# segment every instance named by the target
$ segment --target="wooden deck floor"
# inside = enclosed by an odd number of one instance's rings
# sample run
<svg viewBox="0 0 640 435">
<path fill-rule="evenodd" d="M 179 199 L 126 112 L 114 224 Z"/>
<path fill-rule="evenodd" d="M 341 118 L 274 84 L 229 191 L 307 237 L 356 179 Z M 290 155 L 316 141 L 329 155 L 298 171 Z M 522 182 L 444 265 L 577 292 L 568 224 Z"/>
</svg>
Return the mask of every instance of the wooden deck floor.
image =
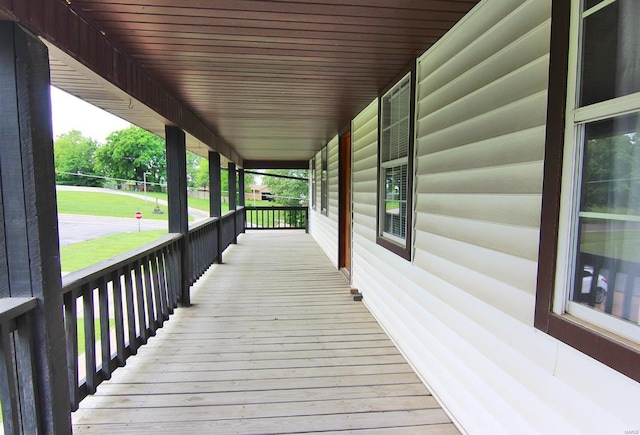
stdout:
<svg viewBox="0 0 640 435">
<path fill-rule="evenodd" d="M 348 284 L 309 235 L 289 232 L 253 232 L 241 236 L 238 244 L 227 251 L 224 264 L 215 266 L 195 285 L 191 308 L 178 310 L 154 338 L 98 389 L 97 394 L 84 400 L 73 417 L 74 433 L 153 433 L 244 434 L 336 432 L 367 433 L 453 434 L 459 433 L 361 302 L 351 300 Z"/>
</svg>

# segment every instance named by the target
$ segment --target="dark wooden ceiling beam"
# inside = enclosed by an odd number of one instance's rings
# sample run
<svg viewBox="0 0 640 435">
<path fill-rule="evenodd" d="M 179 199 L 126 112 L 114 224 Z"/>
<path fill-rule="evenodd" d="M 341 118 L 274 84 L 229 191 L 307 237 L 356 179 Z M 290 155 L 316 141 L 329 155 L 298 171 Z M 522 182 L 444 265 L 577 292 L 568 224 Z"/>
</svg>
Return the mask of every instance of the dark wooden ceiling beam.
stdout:
<svg viewBox="0 0 640 435">
<path fill-rule="evenodd" d="M 139 66 L 133 58 L 121 50 L 97 28 L 92 23 L 70 9 L 65 2 L 54 0 L 1 0 L 0 10 L 37 34 L 42 36 L 98 74 L 176 125 L 193 135 L 212 149 L 221 153 L 231 160 L 241 162 L 242 158 L 220 135 L 206 124 L 187 106 L 175 96 L 168 93 L 165 86 L 155 80 L 153 76 Z"/>
<path fill-rule="evenodd" d="M 62 42 L 77 59 L 105 73 L 119 87 L 155 101 L 175 116 L 192 118 L 181 126 L 197 137 L 207 137 L 207 129 L 216 132 L 222 147 L 232 148 L 221 137 L 227 138 L 242 157 L 252 160 L 304 159 L 312 157 L 319 147 L 336 134 L 412 61 L 430 47 L 476 4 L 477 0 L 286 0 L 72 0 L 71 7 L 81 19 L 71 20 L 66 16 L 70 7 L 61 0 L 23 0 L 0 0 L 4 4 L 17 5 L 22 11 L 17 15 L 41 28 L 49 40 Z M 92 92 L 90 82 L 73 82 L 73 74 L 61 65 L 52 69 L 57 79 L 96 101 L 101 101 L 100 92 Z M 29 11 L 31 3 L 44 8 Z M 103 108 L 114 103 L 102 101 Z M 165 95 L 176 96 L 172 101 Z"/>
<path fill-rule="evenodd" d="M 246 169 L 309 169 L 309 160 L 245 160 L 243 168 Z"/>
</svg>

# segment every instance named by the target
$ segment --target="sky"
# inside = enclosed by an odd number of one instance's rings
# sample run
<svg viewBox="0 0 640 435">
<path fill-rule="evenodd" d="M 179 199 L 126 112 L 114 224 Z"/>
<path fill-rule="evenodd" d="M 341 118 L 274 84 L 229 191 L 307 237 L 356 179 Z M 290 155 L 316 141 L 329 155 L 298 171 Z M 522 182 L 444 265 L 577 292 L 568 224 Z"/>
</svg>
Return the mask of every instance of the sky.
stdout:
<svg viewBox="0 0 640 435">
<path fill-rule="evenodd" d="M 104 143 L 107 136 L 113 131 L 128 128 L 131 124 L 105 111 L 52 86 L 51 89 L 53 135 L 54 139 L 59 135 L 75 129 L 81 131 L 83 135 L 92 138 L 102 144 Z"/>
</svg>

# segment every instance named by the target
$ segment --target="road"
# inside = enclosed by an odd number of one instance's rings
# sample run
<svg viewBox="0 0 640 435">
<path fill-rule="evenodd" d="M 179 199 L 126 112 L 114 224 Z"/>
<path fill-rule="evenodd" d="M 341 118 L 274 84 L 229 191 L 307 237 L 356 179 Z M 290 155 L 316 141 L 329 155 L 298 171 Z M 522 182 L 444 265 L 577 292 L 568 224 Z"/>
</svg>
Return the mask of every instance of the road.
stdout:
<svg viewBox="0 0 640 435">
<path fill-rule="evenodd" d="M 66 214 L 58 214 L 60 247 L 67 245 L 113 234 L 125 232 L 138 232 L 138 221 L 134 218 L 123 218 Z M 144 195 L 134 192 L 123 191 L 89 187 L 65 186 L 57 186 L 57 190 L 89 191 L 129 196 L 143 199 Z M 167 221 L 148 219 L 143 218 L 140 223 L 140 230 L 167 230 L 168 225 Z M 197 209 L 189 208 L 189 215 L 194 217 L 195 221 L 208 218 L 208 213 Z M 159 204 L 166 205 L 166 201 L 159 200 Z M 151 196 L 149 200 L 156 201 Z"/>
<path fill-rule="evenodd" d="M 65 214 L 58 215 L 60 245 L 63 246 L 112 234 L 127 232 L 138 232 L 138 221 L 134 218 L 122 218 Z M 143 218 L 140 223 L 140 228 L 142 231 L 149 230 L 167 230 L 167 221 L 146 219 Z"/>
</svg>

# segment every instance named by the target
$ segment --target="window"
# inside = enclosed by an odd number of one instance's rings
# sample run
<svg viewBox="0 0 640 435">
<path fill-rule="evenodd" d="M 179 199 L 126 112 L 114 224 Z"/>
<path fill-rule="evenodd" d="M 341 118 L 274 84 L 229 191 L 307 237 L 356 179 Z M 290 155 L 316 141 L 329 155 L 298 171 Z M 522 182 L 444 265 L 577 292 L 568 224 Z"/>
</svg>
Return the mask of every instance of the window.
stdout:
<svg viewBox="0 0 640 435">
<path fill-rule="evenodd" d="M 325 145 L 321 152 L 321 213 L 326 216 L 328 216 L 328 200 L 327 202 L 328 194 L 328 147 Z"/>
<path fill-rule="evenodd" d="M 640 43 L 640 29 L 635 22 L 640 13 L 640 3 L 635 0 L 574 0 L 571 4 L 571 26 L 560 23 L 563 6 L 554 4 L 552 23 L 552 56 L 569 53 L 563 76 L 563 65 L 551 65 L 541 236 L 536 313 L 536 326 L 636 380 L 640 380 Z M 552 97 L 557 83 L 566 83 L 566 117 L 563 124 L 554 121 L 553 116 L 563 119 L 562 104 Z M 555 259 L 542 255 L 550 249 L 558 250 Z M 557 235 L 556 245 L 551 241 Z"/>
<path fill-rule="evenodd" d="M 381 96 L 379 108 L 379 154 L 378 207 L 378 243 L 405 258 L 410 259 L 411 225 L 413 138 L 413 125 L 414 75 L 412 70 Z"/>
</svg>

